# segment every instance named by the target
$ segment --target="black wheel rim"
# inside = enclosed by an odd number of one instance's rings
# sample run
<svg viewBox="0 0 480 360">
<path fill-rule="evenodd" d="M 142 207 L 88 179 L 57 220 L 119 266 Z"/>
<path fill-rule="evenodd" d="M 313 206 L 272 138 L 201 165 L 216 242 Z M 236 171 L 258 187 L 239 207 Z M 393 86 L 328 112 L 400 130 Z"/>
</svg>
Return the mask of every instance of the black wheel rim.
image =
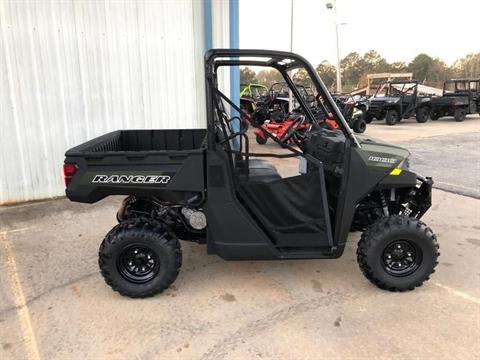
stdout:
<svg viewBox="0 0 480 360">
<path fill-rule="evenodd" d="M 407 240 L 398 240 L 389 244 L 384 250 L 382 258 L 382 264 L 385 271 L 392 276 L 401 277 L 410 275 L 418 269 L 422 261 L 422 252 L 419 247 Z"/>
<path fill-rule="evenodd" d="M 118 256 L 117 266 L 120 273 L 123 278 L 130 282 L 137 283 L 144 283 L 149 281 L 158 274 L 160 267 L 160 262 L 157 254 L 152 249 L 145 245 L 135 244 L 124 248 L 119 257 Z"/>
</svg>

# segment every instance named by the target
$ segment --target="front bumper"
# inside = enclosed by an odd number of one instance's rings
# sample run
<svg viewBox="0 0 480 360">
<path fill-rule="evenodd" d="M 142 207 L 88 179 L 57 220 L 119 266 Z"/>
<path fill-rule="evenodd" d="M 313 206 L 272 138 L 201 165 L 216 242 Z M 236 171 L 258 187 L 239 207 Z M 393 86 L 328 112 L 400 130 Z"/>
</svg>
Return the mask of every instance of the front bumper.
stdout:
<svg viewBox="0 0 480 360">
<path fill-rule="evenodd" d="M 413 197 L 408 206 L 408 210 L 411 212 L 410 215 L 418 219 L 420 219 L 432 205 L 432 197 L 433 179 L 430 177 L 423 177 L 417 175 L 417 181 L 419 181 L 419 186 L 415 188 Z"/>
</svg>

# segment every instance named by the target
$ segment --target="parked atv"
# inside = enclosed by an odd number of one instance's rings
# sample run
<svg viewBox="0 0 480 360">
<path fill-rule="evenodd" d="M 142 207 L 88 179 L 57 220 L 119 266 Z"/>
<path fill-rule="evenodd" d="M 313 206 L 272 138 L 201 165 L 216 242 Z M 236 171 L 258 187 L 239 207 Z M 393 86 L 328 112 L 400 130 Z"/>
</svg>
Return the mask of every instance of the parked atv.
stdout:
<svg viewBox="0 0 480 360">
<path fill-rule="evenodd" d="M 290 109 L 290 105 L 294 109 L 298 109 L 299 105 L 295 97 L 290 98 L 291 94 L 290 89 L 288 84 L 284 82 L 278 82 L 273 84 L 272 84 L 268 92 L 268 98 L 265 105 L 267 105 L 272 118 L 276 122 L 280 122 L 287 119 Z M 309 88 L 299 84 L 295 84 L 295 86 L 307 103 L 312 104 L 315 100 Z"/>
<path fill-rule="evenodd" d="M 342 112 L 350 127 L 357 133 L 364 133 L 367 127 L 367 124 L 365 120 L 366 112 L 364 104 L 358 102 L 350 95 L 337 95 L 333 97 L 337 105 Z"/>
<path fill-rule="evenodd" d="M 409 152 L 405 149 L 354 134 L 315 70 L 304 58 L 293 53 L 261 50 L 214 49 L 205 54 L 207 127 L 203 129 L 156 130 L 119 130 L 96 138 L 67 151 L 64 168 L 67 197 L 73 201 L 93 203 L 111 195 L 127 195 L 118 213 L 119 223 L 105 237 L 99 249 L 99 266 L 107 284 L 123 295 L 138 298 L 148 297 L 163 291 L 175 281 L 182 264 L 182 253 L 179 239 L 194 241 L 206 245 L 206 252 L 230 260 L 298 259 L 333 259 L 342 256 L 350 230 L 363 231 L 357 250 L 357 260 L 363 274 L 378 287 L 392 291 L 412 290 L 428 279 L 437 264 L 438 246 L 436 237 L 428 226 L 420 220 L 431 205 L 432 180 L 411 172 L 408 163 Z M 232 126 L 233 119 L 227 111 L 227 105 L 245 117 L 245 113 L 218 88 L 217 73 L 218 67 L 260 65 L 277 69 L 288 84 L 292 93 L 311 125 L 299 142 L 296 128 L 289 135 L 296 147 L 288 143 L 281 144 L 288 153 L 251 153 L 245 128 Z M 309 106 L 293 83 L 289 70 L 305 69 L 313 84 L 317 105 L 337 123 L 340 131 L 321 128 Z M 299 158 L 299 175 L 283 178 L 267 158 L 282 159 L 286 157 Z"/>
<path fill-rule="evenodd" d="M 414 80 L 407 80 L 405 81 L 388 81 L 383 83 L 377 90 L 374 96 L 370 98 L 366 115 L 366 119 L 367 123 L 374 119 L 381 120 L 385 119 L 385 122 L 389 125 L 394 125 L 403 119 L 408 119 L 414 114 L 418 123 L 423 123 L 427 121 L 430 113 L 430 96 L 418 96 L 418 82 Z"/>
<path fill-rule="evenodd" d="M 241 84 L 240 101 L 240 105 L 241 109 L 250 114 L 254 112 L 259 102 L 261 103 L 265 101 L 268 95 L 268 90 L 269 90 L 266 86 L 259 84 L 252 83 L 252 84 Z"/>
<path fill-rule="evenodd" d="M 444 116 L 454 116 L 456 122 L 460 122 L 465 120 L 467 114 L 480 113 L 480 79 L 454 79 L 445 82 L 443 89 L 443 96 L 435 97 L 431 99 L 431 108 L 430 116 L 432 120 L 436 120 Z"/>
</svg>

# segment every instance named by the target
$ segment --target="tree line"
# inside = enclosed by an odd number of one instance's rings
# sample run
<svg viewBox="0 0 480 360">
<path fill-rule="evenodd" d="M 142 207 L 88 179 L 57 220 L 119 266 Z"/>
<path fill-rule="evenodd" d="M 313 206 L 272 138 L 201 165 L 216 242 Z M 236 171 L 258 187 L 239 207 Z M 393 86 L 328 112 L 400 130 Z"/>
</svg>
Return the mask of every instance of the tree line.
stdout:
<svg viewBox="0 0 480 360">
<path fill-rule="evenodd" d="M 416 56 L 410 63 L 400 62 L 390 63 L 375 50 L 371 50 L 362 55 L 356 52 L 351 52 L 341 60 L 341 70 L 343 91 L 347 92 L 367 86 L 367 74 L 390 72 L 394 73 L 405 72 L 413 72 L 413 78 L 426 85 L 441 88 L 445 80 L 456 78 L 480 78 L 480 53 L 472 53 L 458 59 L 450 67 L 439 58 L 435 58 L 423 53 Z M 277 70 L 270 68 L 261 70 L 257 73 L 246 66 L 240 70 L 240 80 L 242 84 L 249 83 L 259 83 L 268 86 L 274 83 L 284 81 L 281 75 Z M 316 70 L 328 88 L 333 91 L 336 87 L 336 67 L 329 62 L 325 60 L 316 66 Z M 299 83 L 304 83 L 308 77 L 305 71 L 300 70 L 294 76 L 294 80 Z"/>
</svg>

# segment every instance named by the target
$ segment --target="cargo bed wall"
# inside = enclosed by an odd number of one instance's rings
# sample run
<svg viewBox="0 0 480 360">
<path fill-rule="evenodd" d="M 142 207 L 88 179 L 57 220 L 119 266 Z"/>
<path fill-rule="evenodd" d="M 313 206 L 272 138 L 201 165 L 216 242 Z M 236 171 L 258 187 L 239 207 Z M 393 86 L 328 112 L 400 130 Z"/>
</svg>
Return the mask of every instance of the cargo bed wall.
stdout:
<svg viewBox="0 0 480 360">
<path fill-rule="evenodd" d="M 206 136 L 206 129 L 183 129 L 181 130 L 120 130 L 109 133 L 89 141 L 67 151 L 66 155 L 73 155 L 79 153 L 102 153 L 106 152 L 139 151 L 188 151 L 201 148 Z"/>
<path fill-rule="evenodd" d="M 78 169 L 66 191 L 67 197 L 74 201 L 93 203 L 109 195 L 131 195 L 157 197 L 163 200 L 176 203 L 197 195 L 201 195 L 205 187 L 204 171 L 205 143 L 206 130 L 202 129 L 192 130 L 124 130 L 113 132 L 97 138 L 67 151 L 65 163 L 75 163 Z"/>
</svg>

